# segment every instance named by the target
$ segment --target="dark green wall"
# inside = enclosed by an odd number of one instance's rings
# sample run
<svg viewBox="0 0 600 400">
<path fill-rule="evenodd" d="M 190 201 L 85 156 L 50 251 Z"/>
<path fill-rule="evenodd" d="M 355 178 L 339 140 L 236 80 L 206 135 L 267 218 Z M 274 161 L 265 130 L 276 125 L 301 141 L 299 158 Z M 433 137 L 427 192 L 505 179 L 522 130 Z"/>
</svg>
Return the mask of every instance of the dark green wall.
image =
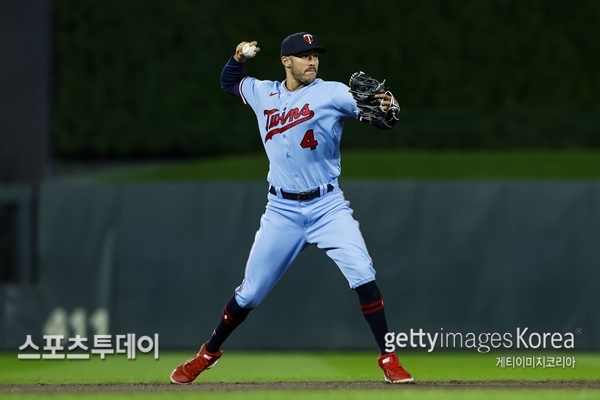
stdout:
<svg viewBox="0 0 600 400">
<path fill-rule="evenodd" d="M 61 157 L 194 156 L 261 149 L 252 110 L 220 91 L 220 70 L 239 41 L 257 39 L 263 52 L 248 64 L 247 72 L 259 78 L 280 80 L 284 75 L 279 60 L 280 41 L 290 33 L 306 30 L 316 35 L 331 51 L 321 58 L 320 77 L 346 82 L 351 73 L 359 69 L 386 81 L 402 103 L 402 120 L 395 134 L 379 134 L 354 121 L 347 124 L 344 147 L 467 148 L 471 149 L 600 147 L 600 40 L 600 2 L 585 0 L 575 2 L 531 0 L 396 1 L 378 5 L 356 0 L 292 4 L 269 0 L 254 4 L 245 1 L 187 0 L 160 1 L 114 0 L 99 1 L 55 0 L 54 50 L 55 101 L 53 126 L 56 154 Z"/>
<path fill-rule="evenodd" d="M 597 287 L 600 274 L 600 183 L 507 183 L 356 182 L 343 185 L 370 252 L 385 301 L 390 330 L 397 332 L 423 329 L 430 332 L 512 333 L 527 326 L 531 332 L 562 333 L 581 332 L 575 339 L 575 350 L 600 349 L 600 292 Z M 24 334 L 48 334 L 52 316 L 84 309 L 89 317 L 103 310 L 109 313 L 111 334 L 160 334 L 161 349 L 195 347 L 210 335 L 225 303 L 242 280 L 244 268 L 267 197 L 266 184 L 216 183 L 168 183 L 92 186 L 48 183 L 37 190 L 36 248 L 39 273 L 34 285 L 16 287 L 16 294 L 0 290 L 0 329 L 0 349 L 14 349 L 24 342 Z M 274 289 L 227 343 L 228 348 L 310 349 L 376 348 L 360 312 L 357 299 L 333 261 L 312 245 L 300 255 Z"/>
</svg>

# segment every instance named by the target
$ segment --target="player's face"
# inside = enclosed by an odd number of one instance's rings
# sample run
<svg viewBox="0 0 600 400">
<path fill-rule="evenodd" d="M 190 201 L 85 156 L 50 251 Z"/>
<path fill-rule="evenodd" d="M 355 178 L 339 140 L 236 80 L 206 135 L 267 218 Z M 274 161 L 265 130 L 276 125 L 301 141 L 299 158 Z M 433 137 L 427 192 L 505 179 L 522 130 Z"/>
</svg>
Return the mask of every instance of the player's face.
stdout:
<svg viewBox="0 0 600 400">
<path fill-rule="evenodd" d="M 307 86 L 315 80 L 317 76 L 319 64 L 319 52 L 309 51 L 290 56 L 290 65 L 292 77 L 302 86 Z"/>
</svg>

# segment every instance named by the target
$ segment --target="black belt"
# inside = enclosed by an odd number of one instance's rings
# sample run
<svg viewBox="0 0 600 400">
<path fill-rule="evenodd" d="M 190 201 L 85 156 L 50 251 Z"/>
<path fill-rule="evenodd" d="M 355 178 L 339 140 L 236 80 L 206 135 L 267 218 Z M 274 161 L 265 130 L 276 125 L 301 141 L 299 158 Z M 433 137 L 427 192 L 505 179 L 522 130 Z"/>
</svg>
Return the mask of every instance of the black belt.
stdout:
<svg viewBox="0 0 600 400">
<path fill-rule="evenodd" d="M 309 201 L 314 199 L 320 197 L 320 188 L 318 188 L 313 190 L 296 193 L 285 192 L 284 190 L 280 190 L 282 198 L 289 200 L 305 201 Z M 272 186 L 270 186 L 269 193 L 270 193 L 276 196 L 277 194 L 276 189 Z M 333 191 L 334 187 L 333 185 L 329 184 L 327 186 L 327 193 Z"/>
</svg>

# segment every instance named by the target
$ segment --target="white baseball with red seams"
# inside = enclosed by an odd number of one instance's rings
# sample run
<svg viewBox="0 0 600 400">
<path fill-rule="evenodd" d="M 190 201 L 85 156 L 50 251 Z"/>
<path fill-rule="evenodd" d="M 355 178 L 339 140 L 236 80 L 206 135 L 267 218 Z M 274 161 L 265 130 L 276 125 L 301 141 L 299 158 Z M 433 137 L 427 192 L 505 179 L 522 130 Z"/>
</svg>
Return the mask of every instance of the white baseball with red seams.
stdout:
<svg viewBox="0 0 600 400">
<path fill-rule="evenodd" d="M 242 50 L 242 54 L 247 58 L 252 58 L 256 55 L 256 51 L 255 50 L 256 46 L 253 46 L 248 43 L 247 43 L 243 46 Z"/>
</svg>

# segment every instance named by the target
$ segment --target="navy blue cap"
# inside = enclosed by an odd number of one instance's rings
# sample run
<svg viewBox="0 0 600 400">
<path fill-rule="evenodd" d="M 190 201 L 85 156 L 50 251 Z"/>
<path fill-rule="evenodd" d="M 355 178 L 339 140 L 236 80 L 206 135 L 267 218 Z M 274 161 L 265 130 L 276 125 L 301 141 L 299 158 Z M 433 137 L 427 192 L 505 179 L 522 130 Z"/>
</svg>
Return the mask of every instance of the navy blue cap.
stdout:
<svg viewBox="0 0 600 400">
<path fill-rule="evenodd" d="M 290 35 L 283 40 L 281 46 L 281 56 L 287 56 L 296 54 L 301 53 L 305 51 L 314 50 L 318 51 L 319 53 L 323 53 L 327 51 L 327 49 L 319 45 L 316 37 L 309 33 L 305 32 L 301 32 Z"/>
</svg>

